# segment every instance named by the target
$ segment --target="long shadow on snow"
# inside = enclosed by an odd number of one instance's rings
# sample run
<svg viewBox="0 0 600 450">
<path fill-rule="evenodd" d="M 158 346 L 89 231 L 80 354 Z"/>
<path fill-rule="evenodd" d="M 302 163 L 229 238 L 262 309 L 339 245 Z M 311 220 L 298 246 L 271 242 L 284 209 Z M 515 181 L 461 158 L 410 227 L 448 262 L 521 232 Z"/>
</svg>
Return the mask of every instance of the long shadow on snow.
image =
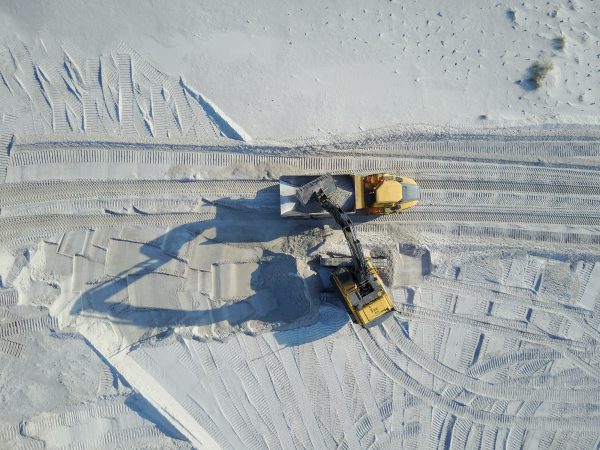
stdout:
<svg viewBox="0 0 600 450">
<path fill-rule="evenodd" d="M 124 270 L 116 276 L 95 285 L 80 295 L 71 309 L 71 314 L 88 313 L 98 313 L 116 323 L 151 328 L 208 325 L 224 321 L 235 326 L 250 320 L 258 320 L 271 324 L 278 341 L 286 346 L 297 345 L 319 339 L 335 332 L 347 322 L 347 316 L 340 302 L 339 315 L 329 308 L 317 318 L 319 281 L 317 275 L 303 281 L 293 273 L 296 267 L 296 260 L 291 255 L 264 251 L 262 257 L 268 261 L 259 265 L 260 273 L 256 270 L 251 277 L 251 288 L 257 292 L 244 300 L 227 303 L 213 309 L 183 309 L 139 306 L 113 300 L 126 297 L 128 288 L 150 274 L 159 273 L 161 268 L 178 257 L 173 256 L 187 243 L 206 231 L 214 229 L 215 238 L 201 244 L 237 244 L 267 242 L 280 237 L 287 237 L 309 232 L 324 221 L 284 219 L 279 217 L 278 211 L 252 211 L 252 205 L 246 200 L 223 199 L 216 203 L 217 216 L 211 220 L 181 225 L 141 246 L 139 252 L 146 256 L 145 260 Z M 161 250 L 168 239 L 169 243 L 168 254 Z M 293 325 L 297 322 L 301 323 L 302 328 Z M 265 216 L 271 220 L 265 223 Z M 273 304 L 273 297 L 278 301 Z"/>
</svg>

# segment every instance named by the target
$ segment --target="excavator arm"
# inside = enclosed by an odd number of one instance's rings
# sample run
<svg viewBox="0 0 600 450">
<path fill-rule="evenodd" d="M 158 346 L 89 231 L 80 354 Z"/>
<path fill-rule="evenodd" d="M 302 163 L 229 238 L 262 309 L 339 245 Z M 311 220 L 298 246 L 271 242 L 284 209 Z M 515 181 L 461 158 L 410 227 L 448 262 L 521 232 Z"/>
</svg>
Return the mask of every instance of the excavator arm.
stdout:
<svg viewBox="0 0 600 450">
<path fill-rule="evenodd" d="M 323 209 L 329 213 L 340 227 L 343 232 L 350 250 L 355 273 L 357 277 L 361 281 L 367 278 L 369 273 L 369 268 L 366 261 L 362 247 L 349 216 L 338 206 L 333 203 L 322 190 L 315 194 L 317 199 L 321 205 Z"/>
</svg>

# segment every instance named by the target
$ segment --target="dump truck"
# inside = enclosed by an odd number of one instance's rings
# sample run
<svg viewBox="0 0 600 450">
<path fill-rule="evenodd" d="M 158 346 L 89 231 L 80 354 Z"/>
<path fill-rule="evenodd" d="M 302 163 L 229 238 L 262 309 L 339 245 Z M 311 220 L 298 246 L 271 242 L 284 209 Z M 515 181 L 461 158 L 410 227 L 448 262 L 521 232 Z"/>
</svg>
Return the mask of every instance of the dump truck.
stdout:
<svg viewBox="0 0 600 450">
<path fill-rule="evenodd" d="M 420 199 L 420 189 L 417 183 L 413 179 L 385 173 L 379 173 L 366 176 L 356 175 L 329 175 L 337 187 L 335 194 L 335 202 L 345 213 L 386 214 L 401 212 L 415 206 Z M 280 211 L 282 216 L 303 217 L 315 217 L 326 216 L 327 213 L 318 202 L 310 202 L 303 204 L 296 195 L 299 188 L 321 178 L 317 176 L 284 176 L 280 178 Z"/>
<path fill-rule="evenodd" d="M 383 214 L 400 211 L 415 205 L 419 198 L 418 186 L 412 179 L 396 177 L 388 174 L 379 174 L 368 177 L 326 174 L 318 177 L 282 177 L 280 186 L 281 199 L 281 215 L 286 216 L 319 216 L 328 213 L 342 229 L 350 251 L 352 264 L 348 267 L 342 266 L 332 271 L 331 278 L 343 298 L 346 308 L 355 322 L 364 326 L 368 326 L 378 323 L 394 310 L 394 304 L 370 258 L 365 256 L 348 212 L 363 210 L 368 214 Z M 410 186 L 406 191 L 404 185 Z"/>
</svg>

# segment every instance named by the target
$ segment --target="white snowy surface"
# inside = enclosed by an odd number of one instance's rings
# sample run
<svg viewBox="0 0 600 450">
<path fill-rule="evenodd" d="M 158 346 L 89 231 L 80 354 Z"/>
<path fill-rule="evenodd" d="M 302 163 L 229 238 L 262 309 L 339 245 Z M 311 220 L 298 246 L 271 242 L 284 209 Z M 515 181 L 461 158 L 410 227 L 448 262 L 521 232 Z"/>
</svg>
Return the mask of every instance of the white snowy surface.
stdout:
<svg viewBox="0 0 600 450">
<path fill-rule="evenodd" d="M 72 0 L 58 0 L 51 2 L 7 0 L 0 3 L 0 21 L 5 41 L 19 39 L 31 47 L 39 37 L 48 45 L 57 42 L 77 47 L 86 58 L 110 52 L 125 42 L 162 70 L 197 88 L 254 138 L 287 138 L 349 132 L 395 125 L 424 124 L 480 127 L 561 122 L 598 124 L 599 91 L 600 13 L 595 0 L 567 0 L 559 2 L 480 2 L 442 3 L 433 0 L 350 2 L 243 1 L 198 3 L 188 0 L 134 3 L 106 0 L 91 3 Z M 528 68 L 537 60 L 552 62 L 554 67 L 540 89 L 531 91 L 516 82 L 527 79 Z M 557 49 L 560 37 L 564 37 L 564 49 Z"/>
<path fill-rule="evenodd" d="M 392 2 L 330 4 L 279 2 L 133 4 L 107 1 L 86 4 L 61 0 L 53 2 L 0 2 L 0 358 L 0 448 L 338 448 L 598 448 L 600 433 L 600 282 L 600 130 L 597 126 L 599 23 L 594 1 L 572 0 L 561 4 Z M 393 295 L 398 314 L 368 331 L 352 324 L 329 280 L 329 268 L 319 266 L 320 257 L 349 256 L 343 237 L 330 220 L 310 221 L 279 217 L 279 176 L 326 173 L 373 173 L 377 170 L 415 177 L 422 187 L 422 201 L 412 212 L 373 219 L 355 218 L 360 238 Z M 552 61 L 553 68 L 537 90 L 526 80 L 528 68 L 537 61 Z"/>
</svg>

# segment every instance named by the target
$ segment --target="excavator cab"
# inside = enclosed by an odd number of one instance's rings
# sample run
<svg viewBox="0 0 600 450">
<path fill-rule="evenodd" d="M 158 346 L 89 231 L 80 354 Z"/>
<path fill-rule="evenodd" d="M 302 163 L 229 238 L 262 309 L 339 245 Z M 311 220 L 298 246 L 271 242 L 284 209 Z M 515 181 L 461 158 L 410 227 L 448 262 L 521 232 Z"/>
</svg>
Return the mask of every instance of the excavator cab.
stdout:
<svg viewBox="0 0 600 450">
<path fill-rule="evenodd" d="M 370 279 L 367 283 L 357 284 L 357 278 L 355 273 L 350 268 L 340 267 L 332 272 L 331 277 L 334 284 L 342 296 L 347 310 L 351 314 L 353 321 L 364 326 L 371 325 L 388 313 L 394 310 L 394 305 L 390 296 L 386 291 L 380 278 L 368 257 L 367 260 L 367 265 L 371 274 Z"/>
<path fill-rule="evenodd" d="M 337 287 L 344 300 L 346 308 L 356 323 L 366 326 L 376 323 L 388 313 L 394 310 L 394 305 L 370 259 L 364 256 L 361 243 L 358 239 L 353 225 L 347 213 L 330 199 L 337 189 L 335 181 L 332 176 L 328 174 L 312 180 L 296 189 L 296 198 L 304 208 L 312 202 L 320 203 L 321 208 L 331 215 L 342 230 L 348 244 L 352 259 L 352 267 L 339 267 L 331 273 L 332 283 Z"/>
</svg>

